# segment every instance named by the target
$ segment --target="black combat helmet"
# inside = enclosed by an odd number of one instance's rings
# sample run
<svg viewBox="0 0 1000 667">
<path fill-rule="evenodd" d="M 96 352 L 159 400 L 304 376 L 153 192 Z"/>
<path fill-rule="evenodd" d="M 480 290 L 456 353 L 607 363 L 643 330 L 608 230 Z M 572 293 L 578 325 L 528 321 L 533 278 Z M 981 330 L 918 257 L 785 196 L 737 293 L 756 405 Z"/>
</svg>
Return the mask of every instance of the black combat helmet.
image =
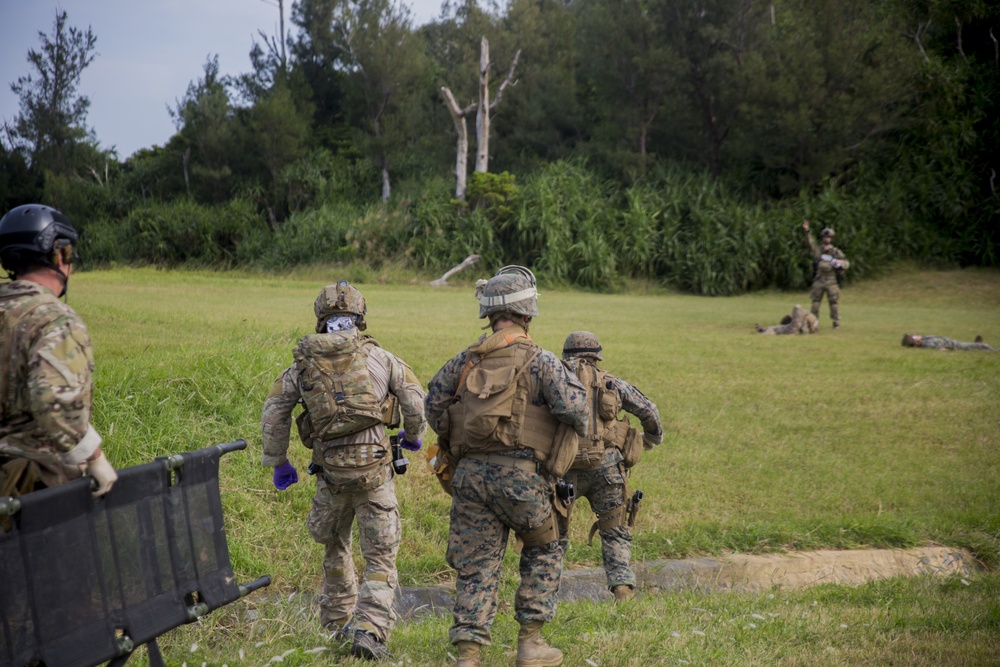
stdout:
<svg viewBox="0 0 1000 667">
<path fill-rule="evenodd" d="M 53 252 L 63 247 L 77 243 L 79 235 L 66 216 L 57 210 L 41 204 L 26 204 L 10 210 L 0 221 L 0 262 L 13 278 L 32 265 L 40 265 L 55 269 L 52 257 Z"/>
</svg>

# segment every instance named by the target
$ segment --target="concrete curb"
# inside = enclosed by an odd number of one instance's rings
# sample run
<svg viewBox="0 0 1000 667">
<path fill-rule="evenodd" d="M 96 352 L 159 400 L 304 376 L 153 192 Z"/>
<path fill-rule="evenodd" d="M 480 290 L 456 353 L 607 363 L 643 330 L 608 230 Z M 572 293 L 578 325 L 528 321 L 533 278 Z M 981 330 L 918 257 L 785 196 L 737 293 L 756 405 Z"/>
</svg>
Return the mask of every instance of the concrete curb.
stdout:
<svg viewBox="0 0 1000 667">
<path fill-rule="evenodd" d="M 888 577 L 922 575 L 967 575 L 980 569 L 972 555 L 965 550 L 942 547 L 928 547 L 906 550 L 829 550 L 767 555 L 735 555 L 723 557 L 633 563 L 639 590 L 654 593 L 682 590 L 757 592 L 774 588 L 793 589 L 824 583 L 855 585 Z M 424 587 L 399 587 L 396 606 L 401 618 L 415 618 L 424 615 L 449 615 L 454 599 L 454 584 Z M 563 601 L 611 599 L 603 568 L 563 571 L 559 599 Z"/>
</svg>

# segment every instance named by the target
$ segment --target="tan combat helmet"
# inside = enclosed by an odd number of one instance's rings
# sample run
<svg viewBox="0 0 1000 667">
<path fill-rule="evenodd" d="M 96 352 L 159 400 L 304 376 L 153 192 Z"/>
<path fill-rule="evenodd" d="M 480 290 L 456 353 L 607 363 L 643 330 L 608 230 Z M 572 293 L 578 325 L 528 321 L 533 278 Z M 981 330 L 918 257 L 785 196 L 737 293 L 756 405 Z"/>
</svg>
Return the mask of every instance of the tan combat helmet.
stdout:
<svg viewBox="0 0 1000 667">
<path fill-rule="evenodd" d="M 826 237 L 830 237 L 831 239 L 835 236 L 835 232 L 831 227 L 826 227 L 821 230 L 820 235 L 821 238 Z"/>
<path fill-rule="evenodd" d="M 595 334 L 585 331 L 576 331 L 569 334 L 564 343 L 562 357 L 565 360 L 574 357 L 589 357 L 598 360 L 603 360 L 602 353 L 602 348 Z"/>
<path fill-rule="evenodd" d="M 532 272 L 525 267 L 513 265 L 502 267 L 489 281 L 477 280 L 476 297 L 480 302 L 479 318 L 486 318 L 495 314 L 504 313 L 533 317 L 538 316 L 536 280 Z"/>
<path fill-rule="evenodd" d="M 314 311 L 317 318 L 316 330 L 319 334 L 325 331 L 327 319 L 334 315 L 342 315 L 347 314 L 354 315 L 357 328 L 363 332 L 367 326 L 364 317 L 367 311 L 365 299 L 359 290 L 343 279 L 335 284 L 324 287 L 316 299 L 314 306 Z"/>
</svg>

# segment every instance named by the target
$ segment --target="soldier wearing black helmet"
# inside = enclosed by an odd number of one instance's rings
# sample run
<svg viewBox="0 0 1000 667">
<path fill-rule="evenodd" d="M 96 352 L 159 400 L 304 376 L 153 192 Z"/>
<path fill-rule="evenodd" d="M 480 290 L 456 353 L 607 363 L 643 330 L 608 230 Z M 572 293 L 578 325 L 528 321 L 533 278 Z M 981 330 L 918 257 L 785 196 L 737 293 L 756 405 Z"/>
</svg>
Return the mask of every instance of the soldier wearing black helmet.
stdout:
<svg viewBox="0 0 1000 667">
<path fill-rule="evenodd" d="M 87 329 L 75 311 L 57 298 L 65 294 L 73 265 L 78 234 L 65 215 L 45 205 L 29 204 L 12 209 L 0 221 L 0 261 L 11 281 L 0 285 L 0 384 L 0 496 L 14 496 L 63 483 L 87 474 L 96 482 L 95 496 L 108 493 L 118 476 L 101 450 L 101 437 L 91 425 L 93 356 Z"/>
<path fill-rule="evenodd" d="M 523 542 L 519 570 L 521 578 L 514 603 L 516 619 L 520 625 L 515 665 L 522 667 L 561 665 L 563 654 L 542 639 L 541 628 L 554 617 L 563 554 L 558 539 L 554 480 L 561 440 L 558 433 L 568 433 L 572 442 L 565 465 L 571 461 L 578 436 L 585 434 L 590 415 L 583 386 L 552 353 L 541 349 L 527 334 L 531 321 L 538 313 L 535 277 L 525 267 L 511 266 L 476 284 L 480 318 L 488 318 L 491 331 L 447 362 L 430 381 L 424 409 L 429 423 L 457 465 L 451 480 L 452 503 L 447 561 L 457 571 L 454 621 L 448 634 L 458 653 L 456 667 L 479 667 L 481 646 L 491 644 L 491 627 L 496 611 L 501 564 L 511 529 Z"/>
<path fill-rule="evenodd" d="M 577 498 L 586 497 L 597 519 L 591 529 L 591 539 L 596 532 L 600 535 L 603 561 L 608 587 L 617 602 L 623 602 L 633 597 L 637 579 L 630 565 L 632 537 L 627 526 L 626 507 L 629 496 L 626 484 L 627 476 L 643 449 L 651 449 L 662 442 L 663 430 L 656 405 L 634 386 L 600 368 L 597 363 L 603 360 L 602 347 L 596 335 L 586 330 L 569 333 L 564 343 L 562 358 L 587 389 L 588 403 L 592 406 L 590 426 L 586 437 L 581 440 L 576 458 L 566 478 L 574 485 Z M 643 427 L 643 434 L 630 426 L 629 421 L 622 411 L 637 416 Z M 566 525 L 560 538 L 567 544 Z"/>
<path fill-rule="evenodd" d="M 841 250 L 833 246 L 834 229 L 827 227 L 820 231 L 821 245 L 817 245 L 810 232 L 809 220 L 804 220 L 802 226 L 814 260 L 814 274 L 810 297 L 812 304 L 811 313 L 818 318 L 823 294 L 827 295 L 833 328 L 838 328 L 840 324 L 839 306 L 840 284 L 844 272 L 849 268 L 850 264 L 845 255 Z"/>
</svg>

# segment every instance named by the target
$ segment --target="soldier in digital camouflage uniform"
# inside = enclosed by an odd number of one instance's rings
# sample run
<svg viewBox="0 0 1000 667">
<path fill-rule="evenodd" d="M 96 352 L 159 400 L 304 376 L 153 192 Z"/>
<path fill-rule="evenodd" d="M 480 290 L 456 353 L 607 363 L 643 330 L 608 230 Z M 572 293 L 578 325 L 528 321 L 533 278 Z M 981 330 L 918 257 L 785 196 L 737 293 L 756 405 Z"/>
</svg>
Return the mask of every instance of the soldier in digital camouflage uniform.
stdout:
<svg viewBox="0 0 1000 667">
<path fill-rule="evenodd" d="M 287 457 L 293 408 L 301 402 L 306 410 L 296 419 L 301 439 L 311 449 L 317 487 L 307 525 L 314 540 L 325 546 L 323 592 L 320 598 L 320 621 L 339 641 L 352 641 L 351 654 L 376 661 L 392 658 L 385 646 L 396 619 L 393 604 L 398 583 L 396 559 L 401 537 L 401 525 L 386 428 L 397 400 L 405 429 L 399 433 L 401 446 L 413 451 L 419 450 L 426 425 L 423 415 L 424 392 L 410 367 L 362 332 L 366 329 L 366 304 L 360 292 L 345 280 L 323 288 L 315 303 L 316 333 L 301 338 L 294 352 L 295 362 L 277 378 L 264 404 L 262 415 L 263 465 L 274 467 L 273 482 L 281 491 L 298 481 L 297 472 Z M 356 517 L 366 567 L 358 589 L 351 553 L 351 529 Z"/>
<path fill-rule="evenodd" d="M 812 314 L 818 318 L 823 294 L 827 295 L 833 327 L 837 329 L 840 325 L 839 304 L 840 291 L 838 277 L 851 266 L 843 252 L 832 245 L 835 234 L 834 230 L 828 227 L 820 231 L 821 245 L 817 245 L 810 232 L 809 221 L 804 219 L 802 227 L 814 261 L 814 277 L 810 294 Z"/>
<path fill-rule="evenodd" d="M 816 316 L 807 311 L 798 304 L 796 304 L 793 309 L 792 313 L 783 317 L 780 324 L 767 327 L 763 327 L 759 324 L 755 325 L 758 332 L 767 335 L 783 335 L 809 333 L 816 333 L 819 328 L 818 320 Z"/>
<path fill-rule="evenodd" d="M 908 347 L 917 347 L 933 349 L 950 350 L 977 350 L 994 351 L 994 348 L 984 343 L 981 336 L 977 336 L 975 342 L 963 342 L 944 337 L 929 335 L 905 334 L 902 340 L 902 345 Z"/>
<path fill-rule="evenodd" d="M 31 204 L 14 208 L 0 220 L 0 262 L 12 280 L 0 285 L 0 332 L 3 348 L 0 352 L 0 496 L 16 496 L 88 475 L 96 482 L 95 495 L 103 495 L 110 490 L 118 476 L 101 450 L 101 437 L 91 424 L 93 356 L 88 331 L 77 313 L 58 298 L 64 295 L 72 268 L 77 232 L 62 213 L 46 206 Z"/>
<path fill-rule="evenodd" d="M 515 617 L 520 625 L 516 663 L 520 667 L 561 664 L 562 653 L 545 642 L 541 635 L 542 626 L 554 617 L 562 560 L 553 497 L 554 484 L 540 460 L 546 446 L 552 446 L 552 432 L 561 428 L 572 436 L 585 434 L 590 416 L 584 388 L 553 353 L 542 350 L 527 336 L 531 318 L 538 315 L 535 277 L 524 267 L 504 267 L 491 280 L 477 283 L 480 319 L 488 317 L 493 333 L 482 336 L 477 343 L 449 360 L 431 380 L 424 406 L 428 422 L 458 461 L 450 486 L 453 494 L 447 561 L 457 572 L 454 621 L 448 635 L 459 651 L 457 667 L 480 666 L 480 646 L 491 644 L 491 627 L 496 611 L 501 564 L 511 530 L 525 541 L 520 556 L 520 582 L 515 599 Z M 511 403 L 505 416 L 495 418 L 495 428 L 485 435 L 476 434 L 483 422 L 463 416 L 482 414 L 482 409 L 496 395 Z M 513 369 L 518 369 L 498 394 L 491 393 L 497 388 L 483 385 L 482 378 L 497 377 Z"/>
<path fill-rule="evenodd" d="M 564 343 L 562 358 L 588 389 L 588 402 L 591 406 L 591 421 L 586 440 L 580 443 L 580 452 L 566 479 L 574 484 L 576 498 L 586 497 L 598 519 L 593 528 L 599 531 L 608 587 L 618 603 L 634 596 L 636 577 L 630 566 L 632 536 L 626 523 L 626 477 L 634 461 L 626 461 L 622 454 L 628 439 L 628 419 L 619 420 L 620 410 L 636 416 L 643 426 L 642 447 L 649 450 L 662 442 L 663 431 L 656 405 L 634 386 L 598 367 L 596 361 L 603 361 L 602 348 L 596 335 L 585 330 L 570 333 Z M 638 452 L 628 452 L 630 456 L 638 456 Z M 568 542 L 564 534 L 564 549 Z"/>
</svg>

